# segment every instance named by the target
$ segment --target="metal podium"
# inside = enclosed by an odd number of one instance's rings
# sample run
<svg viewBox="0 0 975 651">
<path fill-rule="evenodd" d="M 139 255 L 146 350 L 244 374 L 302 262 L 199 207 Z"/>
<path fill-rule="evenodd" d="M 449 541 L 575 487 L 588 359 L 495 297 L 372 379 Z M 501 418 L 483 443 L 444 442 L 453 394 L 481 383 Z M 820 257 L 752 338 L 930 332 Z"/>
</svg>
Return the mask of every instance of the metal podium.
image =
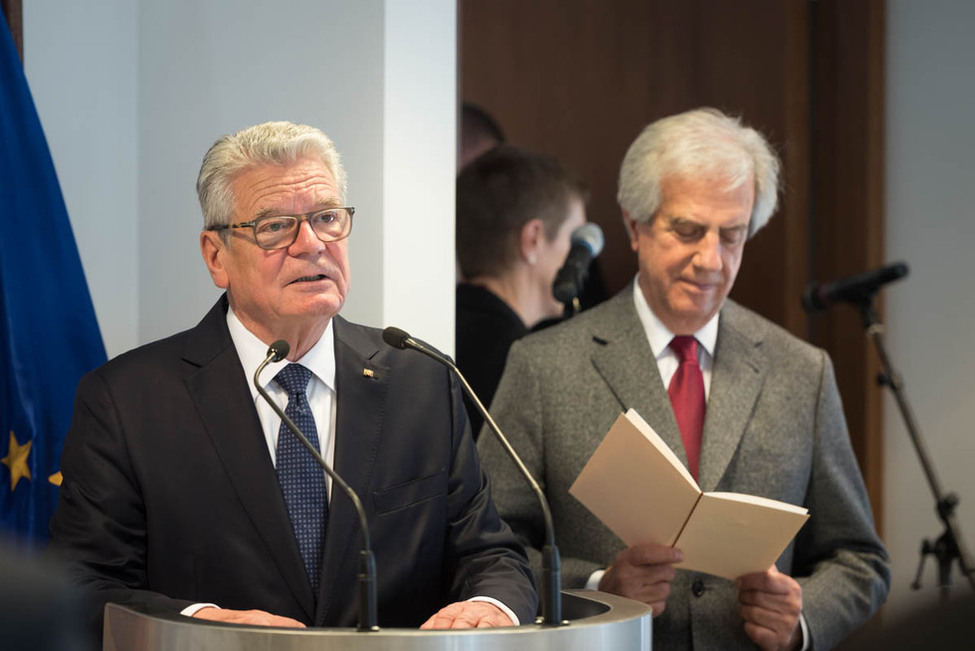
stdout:
<svg viewBox="0 0 975 651">
<path fill-rule="evenodd" d="M 570 623 L 560 627 L 547 627 L 534 624 L 511 628 L 428 631 L 398 628 L 384 629 L 374 632 L 360 632 L 350 628 L 291 629 L 235 625 L 198 620 L 174 614 L 152 615 L 115 604 L 106 605 L 103 651 L 306 651 L 327 649 L 331 651 L 588 651 L 604 649 L 614 651 L 649 651 L 651 647 L 651 609 L 645 604 L 605 593 L 581 590 L 563 591 L 563 615 Z"/>
</svg>

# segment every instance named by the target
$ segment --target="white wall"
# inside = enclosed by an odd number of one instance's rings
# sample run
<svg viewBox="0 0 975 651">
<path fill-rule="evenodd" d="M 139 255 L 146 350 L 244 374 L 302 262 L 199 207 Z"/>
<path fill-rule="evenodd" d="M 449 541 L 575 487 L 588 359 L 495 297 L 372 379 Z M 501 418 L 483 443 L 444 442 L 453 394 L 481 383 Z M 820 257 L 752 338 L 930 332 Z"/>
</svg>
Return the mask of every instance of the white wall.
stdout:
<svg viewBox="0 0 975 651">
<path fill-rule="evenodd" d="M 136 6 L 129 0 L 105 0 L 94 3 L 81 3 L 62 0 L 24 0 L 23 7 L 25 70 L 58 174 L 102 334 L 111 356 L 138 344 L 138 265 L 137 235 L 139 219 L 137 200 L 137 61 Z"/>
<path fill-rule="evenodd" d="M 911 276 L 885 290 L 890 356 L 900 373 L 942 485 L 962 497 L 957 514 L 968 547 L 975 546 L 975 403 L 973 399 L 975 299 L 972 244 L 975 240 L 975 203 L 971 200 L 975 181 L 975 87 L 973 83 L 975 4 L 964 0 L 888 0 L 887 62 L 887 259 L 908 261 Z M 893 399 L 886 404 L 886 539 L 893 562 L 893 585 L 887 613 L 893 614 L 938 596 L 937 577 L 933 559 L 929 559 L 919 594 L 910 590 L 923 538 L 935 539 L 943 530 L 934 510 L 934 500 Z M 956 566 L 953 571 L 955 593 L 971 592 Z"/>
<path fill-rule="evenodd" d="M 254 0 L 186 0 L 80 3 L 63 0 L 24 0 L 25 67 L 59 174 L 104 339 L 110 355 L 195 325 L 219 294 L 207 275 L 197 247 L 201 219 L 193 185 L 203 154 L 218 136 L 267 119 L 284 119 L 318 125 L 335 140 L 349 175 L 349 202 L 358 208 L 350 245 L 353 285 L 342 315 L 374 326 L 401 325 L 449 352 L 453 351 L 453 195 L 456 86 L 456 5 L 451 0 L 430 0 L 419 6 L 399 0 L 285 0 L 271 4 Z"/>
<path fill-rule="evenodd" d="M 455 285 L 454 190 L 456 171 L 456 136 L 457 66 L 456 9 L 447 2 L 407 2 L 394 0 L 387 3 L 385 46 L 385 136 L 383 154 L 384 248 L 382 262 L 384 270 L 383 311 L 389 326 L 394 324 L 452 354 L 454 347 L 454 289 Z M 443 314 L 448 318 L 432 323 L 424 314 Z M 425 70 L 426 79 L 417 80 L 416 69 Z"/>
</svg>

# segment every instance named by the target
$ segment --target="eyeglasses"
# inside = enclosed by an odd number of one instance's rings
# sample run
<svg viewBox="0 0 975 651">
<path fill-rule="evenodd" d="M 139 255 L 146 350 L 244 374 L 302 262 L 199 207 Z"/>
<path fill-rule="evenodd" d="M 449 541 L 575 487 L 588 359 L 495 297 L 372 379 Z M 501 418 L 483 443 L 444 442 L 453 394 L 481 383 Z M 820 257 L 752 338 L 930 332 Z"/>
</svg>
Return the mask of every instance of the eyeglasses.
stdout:
<svg viewBox="0 0 975 651">
<path fill-rule="evenodd" d="M 263 217 L 247 222 L 242 222 L 226 225 L 216 225 L 205 230 L 220 231 L 232 229 L 251 228 L 257 245 L 264 250 L 272 250 L 290 247 L 296 241 L 302 221 L 308 221 L 316 235 L 323 242 L 332 242 L 347 238 L 351 231 L 355 207 L 335 207 L 298 215 L 284 215 Z"/>
</svg>

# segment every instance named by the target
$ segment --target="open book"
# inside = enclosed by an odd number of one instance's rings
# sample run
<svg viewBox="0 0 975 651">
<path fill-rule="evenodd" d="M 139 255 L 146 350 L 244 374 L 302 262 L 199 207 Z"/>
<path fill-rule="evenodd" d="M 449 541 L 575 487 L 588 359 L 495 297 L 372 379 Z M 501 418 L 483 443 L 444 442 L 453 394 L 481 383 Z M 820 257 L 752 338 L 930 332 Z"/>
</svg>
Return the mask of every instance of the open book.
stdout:
<svg viewBox="0 0 975 651">
<path fill-rule="evenodd" d="M 703 493 L 688 471 L 669 447 L 634 409 L 619 417 L 568 491 L 573 495 L 629 546 L 649 542 L 678 547 L 684 554 L 684 561 L 676 567 L 704 572 L 731 579 L 747 573 L 765 571 L 773 564 L 809 517 L 807 509 L 771 499 L 743 494 L 723 492 Z"/>
</svg>

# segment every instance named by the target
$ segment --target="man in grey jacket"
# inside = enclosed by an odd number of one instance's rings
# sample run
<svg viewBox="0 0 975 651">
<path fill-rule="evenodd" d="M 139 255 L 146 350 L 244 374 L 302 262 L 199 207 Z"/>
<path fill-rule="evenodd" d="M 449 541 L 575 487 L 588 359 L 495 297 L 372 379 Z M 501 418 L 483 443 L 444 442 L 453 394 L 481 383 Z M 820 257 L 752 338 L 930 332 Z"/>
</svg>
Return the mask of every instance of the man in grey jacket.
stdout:
<svg viewBox="0 0 975 651">
<path fill-rule="evenodd" d="M 779 161 L 761 134 L 710 108 L 667 117 L 648 126 L 632 144 L 621 167 L 618 198 L 639 269 L 635 282 L 615 297 L 567 323 L 526 338 L 512 347 L 492 408 L 493 415 L 545 489 L 552 506 L 562 556 L 564 587 L 590 587 L 644 601 L 654 607 L 654 647 L 662 649 L 829 649 L 866 620 L 884 602 L 890 585 L 887 554 L 875 531 L 869 503 L 850 443 L 831 363 L 825 352 L 806 344 L 770 322 L 727 299 L 741 262 L 745 241 L 767 222 L 777 205 Z M 731 581 L 674 567 L 681 559 L 681 550 L 648 543 L 628 548 L 567 491 L 619 413 L 631 407 L 641 414 L 691 470 L 703 490 L 750 493 L 808 507 L 811 518 L 772 568 Z M 532 551 L 536 569 L 543 537 L 541 514 L 524 483 L 491 436 L 481 436 L 478 449 L 491 478 L 498 510 Z M 632 496 L 634 510 L 646 497 Z"/>
</svg>

